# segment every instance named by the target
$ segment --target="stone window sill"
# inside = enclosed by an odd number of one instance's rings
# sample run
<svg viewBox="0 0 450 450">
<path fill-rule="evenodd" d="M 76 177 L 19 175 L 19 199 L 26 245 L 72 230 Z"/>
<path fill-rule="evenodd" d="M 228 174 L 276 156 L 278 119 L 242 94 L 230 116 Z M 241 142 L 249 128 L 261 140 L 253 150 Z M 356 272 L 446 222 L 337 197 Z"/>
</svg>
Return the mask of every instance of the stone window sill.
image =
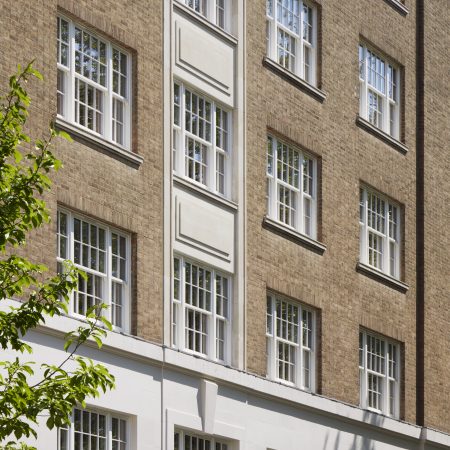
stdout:
<svg viewBox="0 0 450 450">
<path fill-rule="evenodd" d="M 286 69 L 279 64 L 268 57 L 263 57 L 263 65 L 271 70 L 278 75 L 306 93 L 317 100 L 322 103 L 326 99 L 326 95 L 324 92 L 310 84 L 296 75 Z"/>
<path fill-rule="evenodd" d="M 403 154 L 405 154 L 408 152 L 408 148 L 402 143 L 376 127 L 366 120 L 361 117 L 362 116 L 357 115 L 356 120 L 356 124 L 361 128 L 366 131 L 370 133 L 377 138 L 389 145 Z"/>
<path fill-rule="evenodd" d="M 238 211 L 238 205 L 234 202 L 220 196 L 201 187 L 196 185 L 188 180 L 174 174 L 173 179 L 174 183 L 187 189 L 194 193 L 206 198 L 210 201 L 215 203 L 219 206 L 225 207 L 230 210 L 234 211 Z"/>
<path fill-rule="evenodd" d="M 397 0 L 385 0 L 385 2 L 391 6 L 404 16 L 406 16 L 409 12 L 409 10 L 401 1 Z"/>
<path fill-rule="evenodd" d="M 136 154 L 121 148 L 113 143 L 107 141 L 73 125 L 58 117 L 55 124 L 56 128 L 66 131 L 75 141 L 82 141 L 87 144 L 92 148 L 123 162 L 135 168 L 139 168 L 143 161 L 144 160 L 142 156 Z"/>
<path fill-rule="evenodd" d="M 326 246 L 318 241 L 300 233 L 290 229 L 278 222 L 265 216 L 263 220 L 263 227 L 292 241 L 321 255 L 325 252 Z"/>
<path fill-rule="evenodd" d="M 369 266 L 363 263 L 358 262 L 356 268 L 358 272 L 371 278 L 377 281 L 379 281 L 388 286 L 393 288 L 402 293 L 406 293 L 410 287 L 408 285 L 395 278 Z"/>
</svg>

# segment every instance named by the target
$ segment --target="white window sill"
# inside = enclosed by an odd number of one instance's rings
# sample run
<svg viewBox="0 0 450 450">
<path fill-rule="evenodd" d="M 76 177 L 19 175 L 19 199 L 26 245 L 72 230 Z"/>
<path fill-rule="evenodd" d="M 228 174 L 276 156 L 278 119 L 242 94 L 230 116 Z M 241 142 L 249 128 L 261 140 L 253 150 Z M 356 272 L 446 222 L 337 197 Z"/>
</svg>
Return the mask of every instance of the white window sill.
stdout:
<svg viewBox="0 0 450 450">
<path fill-rule="evenodd" d="M 113 157 L 137 168 L 141 165 L 144 160 L 142 156 L 136 154 L 126 150 L 118 146 L 76 126 L 58 117 L 55 122 L 56 128 L 60 129 L 69 133 L 74 140 L 77 140 L 81 139 L 89 143 L 94 149 Z"/>
<path fill-rule="evenodd" d="M 265 56 L 263 59 L 263 65 L 270 69 L 285 79 L 292 84 L 322 103 L 326 99 L 326 95 L 324 92 L 310 84 L 285 68 L 273 60 Z"/>
<path fill-rule="evenodd" d="M 205 197 L 220 206 L 223 206 L 231 210 L 236 211 L 238 210 L 238 204 L 219 195 L 212 192 L 208 191 L 206 187 L 204 188 L 195 184 L 188 179 L 186 179 L 174 173 L 173 178 L 174 183 L 179 185 L 201 196 Z"/>
<path fill-rule="evenodd" d="M 384 1 L 395 9 L 401 14 L 405 16 L 409 13 L 409 9 L 400 1 L 398 0 L 386 0 Z"/>
<path fill-rule="evenodd" d="M 356 268 L 358 272 L 378 281 L 380 281 L 389 286 L 405 294 L 408 291 L 409 287 L 408 285 L 395 278 L 376 269 L 370 266 L 360 262 L 358 262 Z"/>
<path fill-rule="evenodd" d="M 274 382 L 279 384 L 285 386 L 297 389 L 307 393 L 314 393 L 311 389 L 307 389 L 303 388 L 292 382 L 287 381 L 279 378 L 271 378 L 268 376 L 267 375 L 267 379 Z"/>
<path fill-rule="evenodd" d="M 170 347 L 175 351 L 180 352 L 198 359 L 201 360 L 207 361 L 216 364 L 227 367 L 232 367 L 231 364 L 225 361 L 210 358 L 209 356 L 202 353 L 196 352 L 192 350 L 185 348 L 179 348 L 175 346 Z"/>
<path fill-rule="evenodd" d="M 356 120 L 356 124 L 361 128 L 370 133 L 374 136 L 380 139 L 390 146 L 404 154 L 408 153 L 408 148 L 402 143 L 388 134 L 373 125 L 365 119 L 358 115 L 357 114 Z"/>
<path fill-rule="evenodd" d="M 202 26 L 208 29 L 219 37 L 227 41 L 234 46 L 237 46 L 238 40 L 233 36 L 225 30 L 211 22 L 203 16 L 182 3 L 175 1 L 173 3 L 174 8 L 176 9 L 181 13 L 187 15 Z"/>
<path fill-rule="evenodd" d="M 284 225 L 266 216 L 265 216 L 263 220 L 263 227 L 268 229 L 299 244 L 312 250 L 321 255 L 325 252 L 326 246 L 318 241 L 313 239 L 294 230 L 290 229 Z"/>
<path fill-rule="evenodd" d="M 366 407 L 362 406 L 359 407 L 362 409 L 364 409 L 372 413 L 380 415 L 394 420 L 399 420 L 399 418 L 392 415 L 390 415 L 386 413 L 381 410 L 367 406 Z"/>
<path fill-rule="evenodd" d="M 72 311 L 71 311 L 67 314 L 64 316 L 68 317 L 84 322 L 88 322 L 86 315 L 79 314 Z M 127 335 L 131 335 L 130 331 L 126 328 L 122 328 L 112 325 L 112 329 L 106 331 L 110 332 L 114 332 L 120 334 Z M 100 321 L 97 323 L 98 327 L 106 329 L 105 328 L 107 327 Z M 108 304 L 108 308 L 112 307 Z"/>
</svg>

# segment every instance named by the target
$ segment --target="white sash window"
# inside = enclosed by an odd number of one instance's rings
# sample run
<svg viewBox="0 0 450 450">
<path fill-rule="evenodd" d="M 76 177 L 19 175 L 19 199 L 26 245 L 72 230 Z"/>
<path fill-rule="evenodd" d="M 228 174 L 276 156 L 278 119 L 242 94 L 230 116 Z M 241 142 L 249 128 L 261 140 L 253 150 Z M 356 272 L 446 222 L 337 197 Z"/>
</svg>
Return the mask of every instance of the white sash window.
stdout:
<svg viewBox="0 0 450 450">
<path fill-rule="evenodd" d="M 129 150 L 131 138 L 131 113 L 130 109 L 131 87 L 131 58 L 129 54 L 111 43 L 72 21 L 62 17 L 57 18 L 57 113 L 59 117 L 81 129 Z"/>
</svg>

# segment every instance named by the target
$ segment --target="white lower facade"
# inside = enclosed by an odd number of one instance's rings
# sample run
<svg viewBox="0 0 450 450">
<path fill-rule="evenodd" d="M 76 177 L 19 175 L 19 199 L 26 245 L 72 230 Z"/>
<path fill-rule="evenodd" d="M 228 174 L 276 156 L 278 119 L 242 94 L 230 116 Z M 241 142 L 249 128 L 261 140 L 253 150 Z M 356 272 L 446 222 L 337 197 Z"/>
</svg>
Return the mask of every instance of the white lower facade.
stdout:
<svg viewBox="0 0 450 450">
<path fill-rule="evenodd" d="M 181 442 L 175 447 L 174 436 L 178 431 L 178 440 L 197 438 L 211 439 L 211 449 L 248 450 L 294 450 L 298 449 L 347 450 L 441 449 L 450 447 L 450 436 L 445 434 L 401 422 L 326 398 L 305 392 L 167 348 L 117 333 L 109 333 L 101 351 L 91 345 L 83 348 L 81 354 L 105 365 L 116 378 L 116 389 L 87 402 L 86 409 L 111 417 L 125 418 L 127 423 L 126 450 L 187 449 Z M 29 359 L 39 362 L 58 364 L 64 359 L 63 344 L 64 332 L 79 325 L 76 320 L 64 317 L 48 320 L 48 326 L 26 336 L 35 350 Z M 57 450 L 57 430 L 48 430 L 43 424 L 39 429 L 37 441 L 31 442 L 40 450 Z M 69 450 L 76 450 L 73 439 Z M 189 450 L 204 450 L 200 445 Z M 226 447 L 215 446 L 224 442 Z"/>
</svg>

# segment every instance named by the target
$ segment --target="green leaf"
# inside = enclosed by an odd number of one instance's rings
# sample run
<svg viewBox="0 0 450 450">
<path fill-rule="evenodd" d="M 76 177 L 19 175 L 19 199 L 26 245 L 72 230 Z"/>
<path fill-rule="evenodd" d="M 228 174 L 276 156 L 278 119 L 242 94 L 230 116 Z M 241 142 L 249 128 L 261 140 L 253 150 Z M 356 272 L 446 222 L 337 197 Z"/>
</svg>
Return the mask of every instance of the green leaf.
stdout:
<svg viewBox="0 0 450 450">
<path fill-rule="evenodd" d="M 101 348 L 103 344 L 101 339 L 99 339 L 101 338 L 95 335 L 92 336 L 95 341 L 97 344 L 98 348 Z"/>
<path fill-rule="evenodd" d="M 35 69 L 31 69 L 31 73 L 37 78 L 42 81 L 44 80 L 43 76 L 39 71 Z"/>
<path fill-rule="evenodd" d="M 112 331 L 112 324 L 106 317 L 102 316 L 101 315 L 100 319 L 102 323 L 106 326 L 109 331 Z"/>
<path fill-rule="evenodd" d="M 114 378 L 105 367 L 90 360 L 77 356 L 80 346 L 92 338 L 100 349 L 106 330 L 98 324 L 111 328 L 101 315 L 104 305 L 92 308 L 83 326 L 67 333 L 64 344 L 65 358 L 56 364 L 42 363 L 37 371 L 34 362 L 26 360 L 32 352 L 32 346 L 25 341 L 29 332 L 44 324 L 48 316 L 57 316 L 68 312 L 70 294 L 77 286 L 79 277 L 87 279 L 86 274 L 67 261 L 63 263 L 63 273 L 45 279 L 46 265 L 33 263 L 25 258 L 14 254 L 18 249 L 22 255 L 27 252 L 23 248 L 29 233 L 48 223 L 51 216 L 43 199 L 51 187 L 51 179 L 55 170 L 61 168 L 61 162 L 52 154 L 52 139 L 57 136 L 72 141 L 66 132 L 51 130 L 48 138 L 33 139 L 23 130 L 28 129 L 28 110 L 31 100 L 25 85 L 31 79 L 43 80 L 42 76 L 33 66 L 32 62 L 23 67 L 19 65 L 17 73 L 9 78 L 9 91 L 0 101 L 0 251 L 3 256 L 0 262 L 0 298 L 16 298 L 21 300 L 20 306 L 0 309 L 0 347 L 14 353 L 15 357 L 0 362 L 0 440 L 2 444 L 9 439 L 16 438 L 7 444 L 11 450 L 20 448 L 30 450 L 34 448 L 19 442 L 23 439 L 36 437 L 38 419 L 45 414 L 47 427 L 51 428 L 67 424 L 73 407 L 77 405 L 85 405 L 87 399 L 99 396 L 101 392 L 114 388 Z M 71 361 L 70 370 L 65 366 Z"/>
<path fill-rule="evenodd" d="M 65 341 L 64 346 L 64 351 L 67 351 L 71 345 L 72 345 L 73 341 L 72 339 L 69 339 Z"/>
<path fill-rule="evenodd" d="M 55 134 L 56 134 L 56 136 L 60 137 L 68 141 L 69 142 L 73 142 L 73 140 L 71 136 L 66 132 L 62 130 L 57 130 Z"/>
</svg>

